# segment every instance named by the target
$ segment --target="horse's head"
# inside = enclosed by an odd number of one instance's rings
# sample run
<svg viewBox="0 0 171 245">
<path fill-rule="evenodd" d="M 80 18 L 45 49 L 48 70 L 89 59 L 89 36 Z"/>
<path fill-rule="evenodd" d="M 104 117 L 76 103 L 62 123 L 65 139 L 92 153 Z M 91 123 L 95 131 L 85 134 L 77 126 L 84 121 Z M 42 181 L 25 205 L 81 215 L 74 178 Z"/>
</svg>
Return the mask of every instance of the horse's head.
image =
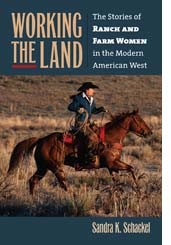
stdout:
<svg viewBox="0 0 171 245">
<path fill-rule="evenodd" d="M 138 135 L 138 136 L 145 137 L 152 135 L 152 131 L 151 130 L 147 125 L 144 120 L 140 117 L 139 112 L 138 110 L 134 110 L 134 111 L 130 113 L 131 120 L 130 123 L 130 131 L 131 131 Z"/>
</svg>

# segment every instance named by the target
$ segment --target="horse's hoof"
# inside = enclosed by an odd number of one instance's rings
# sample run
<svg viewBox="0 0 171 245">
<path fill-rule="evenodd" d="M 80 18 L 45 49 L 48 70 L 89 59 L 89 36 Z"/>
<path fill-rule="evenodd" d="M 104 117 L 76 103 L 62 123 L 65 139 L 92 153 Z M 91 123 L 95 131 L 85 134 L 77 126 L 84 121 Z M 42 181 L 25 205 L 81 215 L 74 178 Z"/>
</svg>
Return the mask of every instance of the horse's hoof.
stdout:
<svg viewBox="0 0 171 245">
<path fill-rule="evenodd" d="M 62 183 L 60 184 L 61 188 L 63 188 L 66 192 L 68 189 L 67 187 L 66 184 Z"/>
<path fill-rule="evenodd" d="M 30 190 L 29 194 L 30 192 L 30 196 L 34 197 L 33 196 L 33 191 Z"/>
<path fill-rule="evenodd" d="M 77 164 L 76 163 L 75 170 L 76 171 L 80 171 L 84 168 L 83 167 Z"/>
<path fill-rule="evenodd" d="M 139 187 L 137 186 L 135 190 L 135 191 L 138 196 L 142 196 L 140 195 L 142 194 Z"/>
</svg>

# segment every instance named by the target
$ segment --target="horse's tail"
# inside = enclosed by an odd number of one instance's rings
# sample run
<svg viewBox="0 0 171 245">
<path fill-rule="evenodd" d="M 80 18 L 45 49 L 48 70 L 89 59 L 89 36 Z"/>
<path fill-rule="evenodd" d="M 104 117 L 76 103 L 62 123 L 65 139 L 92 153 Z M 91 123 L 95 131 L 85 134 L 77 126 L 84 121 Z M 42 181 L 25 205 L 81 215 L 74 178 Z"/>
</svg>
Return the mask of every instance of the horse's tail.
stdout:
<svg viewBox="0 0 171 245">
<path fill-rule="evenodd" d="M 32 138 L 27 139 L 20 142 L 15 146 L 11 154 L 9 165 L 8 172 L 7 170 L 7 175 L 12 173 L 19 165 L 19 164 L 24 158 L 29 156 L 32 155 L 33 150 L 35 146 L 36 146 L 39 139 L 39 138 L 32 137 Z"/>
</svg>

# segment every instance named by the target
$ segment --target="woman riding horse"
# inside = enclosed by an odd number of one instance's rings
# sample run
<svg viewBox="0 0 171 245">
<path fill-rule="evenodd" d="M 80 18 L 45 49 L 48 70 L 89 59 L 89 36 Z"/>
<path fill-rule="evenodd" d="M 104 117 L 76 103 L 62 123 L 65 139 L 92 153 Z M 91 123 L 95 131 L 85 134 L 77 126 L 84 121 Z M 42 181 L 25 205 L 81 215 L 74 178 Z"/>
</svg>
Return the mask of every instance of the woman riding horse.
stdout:
<svg viewBox="0 0 171 245">
<path fill-rule="evenodd" d="M 99 139 L 95 132 L 91 129 L 90 121 L 92 114 L 97 114 L 101 112 L 106 112 L 105 108 L 101 107 L 97 108 L 95 104 L 94 98 L 93 98 L 95 91 L 94 89 L 98 89 L 99 87 L 95 85 L 91 82 L 84 82 L 81 87 L 77 90 L 79 93 L 70 97 L 73 101 L 69 104 L 68 109 L 69 110 L 76 113 L 75 128 L 74 130 L 79 130 L 79 131 L 76 135 L 76 139 L 75 144 L 77 145 L 78 157 L 78 164 L 75 168 L 79 171 L 80 165 L 93 165 L 93 164 L 96 160 L 96 156 L 98 152 L 99 144 Z M 88 121 L 85 126 L 86 127 L 82 127 L 85 121 L 86 117 L 86 111 L 88 114 Z"/>
<path fill-rule="evenodd" d="M 30 194 L 33 194 L 34 188 L 39 182 L 46 174 L 48 170 L 52 171 L 58 180 L 60 185 L 63 189 L 67 190 L 66 179 L 64 171 L 64 164 L 74 167 L 75 165 L 75 161 L 72 156 L 75 156 L 75 152 L 73 143 L 64 143 L 63 139 L 64 133 L 56 132 L 41 138 L 35 138 L 33 137 L 20 142 L 15 146 L 11 155 L 8 171 L 8 176 L 13 173 L 18 166 L 19 168 L 19 163 L 31 154 L 33 154 L 33 149 L 35 148 L 34 156 L 37 168 L 36 172 L 32 176 L 29 181 L 30 189 Z M 99 152 L 95 168 L 107 168 L 112 176 L 114 172 L 125 171 L 131 173 L 133 180 L 137 187 L 139 187 L 134 174 L 134 170 L 132 166 L 126 163 L 121 160 L 121 156 L 123 145 L 124 139 L 129 132 L 133 133 L 140 137 L 146 137 L 151 135 L 152 131 L 140 116 L 137 109 L 137 111 L 123 113 L 115 116 L 111 117 L 111 121 L 104 125 L 105 132 L 103 141 L 105 146 L 103 150 Z M 87 166 L 83 166 L 83 168 L 87 169 Z M 84 141 L 83 144 L 84 147 Z"/>
</svg>

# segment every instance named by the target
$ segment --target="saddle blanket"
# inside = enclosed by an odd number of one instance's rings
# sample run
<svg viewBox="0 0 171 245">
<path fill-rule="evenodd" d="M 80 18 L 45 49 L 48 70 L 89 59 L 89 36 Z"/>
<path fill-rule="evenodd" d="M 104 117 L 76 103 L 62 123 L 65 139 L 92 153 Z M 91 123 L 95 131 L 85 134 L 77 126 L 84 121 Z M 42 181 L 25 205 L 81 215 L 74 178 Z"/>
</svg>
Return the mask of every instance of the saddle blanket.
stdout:
<svg viewBox="0 0 171 245">
<path fill-rule="evenodd" d="M 64 133 L 63 135 L 63 139 L 64 143 L 72 144 L 73 142 L 73 135 L 70 133 Z"/>
<path fill-rule="evenodd" d="M 63 139 L 64 143 L 72 144 L 73 142 L 73 137 L 72 133 L 64 133 L 63 135 Z M 106 141 L 105 140 L 105 127 L 101 127 L 100 130 L 99 137 L 102 142 Z"/>
<path fill-rule="evenodd" d="M 64 133 L 63 136 L 63 142 L 68 144 L 72 144 L 73 142 L 73 134 L 71 133 Z M 109 144 L 106 144 L 107 148 L 112 148 L 117 150 L 122 151 L 123 145 L 120 143 L 113 143 Z M 101 141 L 101 142 L 105 144 L 105 127 L 101 127 L 100 130 L 99 137 Z"/>
</svg>

